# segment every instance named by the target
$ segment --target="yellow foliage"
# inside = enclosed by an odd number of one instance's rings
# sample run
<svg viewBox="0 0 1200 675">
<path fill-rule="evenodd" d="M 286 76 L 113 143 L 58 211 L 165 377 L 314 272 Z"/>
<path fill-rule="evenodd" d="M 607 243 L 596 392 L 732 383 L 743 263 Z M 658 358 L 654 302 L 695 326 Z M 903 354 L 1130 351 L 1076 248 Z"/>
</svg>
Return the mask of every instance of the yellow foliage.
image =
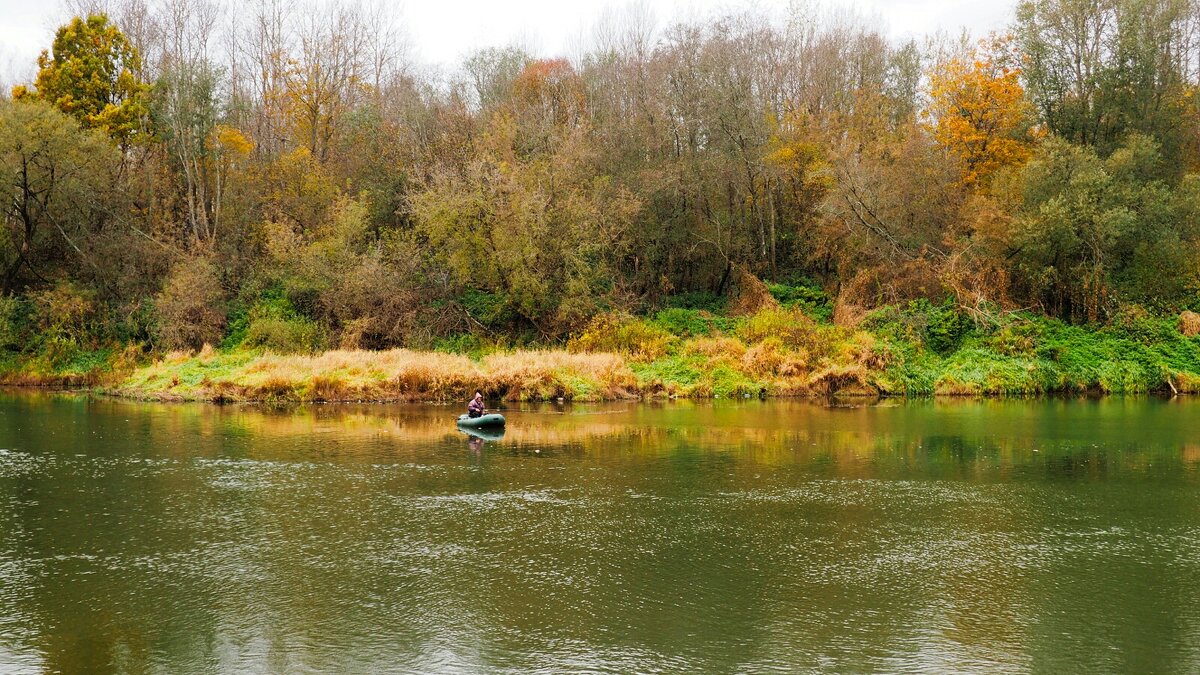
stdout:
<svg viewBox="0 0 1200 675">
<path fill-rule="evenodd" d="M 962 183 L 971 186 L 985 182 L 1000 168 L 1022 164 L 1029 158 L 1035 134 L 1030 125 L 1031 109 L 1019 80 L 1021 69 L 1005 65 L 1007 41 L 995 41 L 973 60 L 954 59 L 930 76 L 931 104 L 926 114 L 931 120 L 930 129 L 938 143 L 961 162 L 963 168 Z"/>
<path fill-rule="evenodd" d="M 688 342 L 684 350 L 687 355 L 700 355 L 712 359 L 724 357 L 733 360 L 740 360 L 747 351 L 746 345 L 734 338 L 718 337 L 716 338 L 698 338 Z"/>
<path fill-rule="evenodd" d="M 254 150 L 254 142 L 248 138 L 238 129 L 227 125 L 216 125 L 213 130 L 213 137 L 224 152 L 239 158 L 244 158 Z"/>
<path fill-rule="evenodd" d="M 572 339 L 569 345 L 570 350 L 574 352 L 614 352 L 626 354 L 640 360 L 652 360 L 666 354 L 678 339 L 665 330 L 640 319 L 618 314 L 603 314 L 595 317 L 581 334 Z"/>
<path fill-rule="evenodd" d="M 762 342 L 771 338 L 777 338 L 783 346 L 793 349 L 801 349 L 814 353 L 824 350 L 829 345 L 823 344 L 827 341 L 821 334 L 820 327 L 809 317 L 799 310 L 795 309 L 788 310 L 775 308 L 763 310 L 750 317 L 738 328 L 738 335 L 749 344 Z"/>
</svg>

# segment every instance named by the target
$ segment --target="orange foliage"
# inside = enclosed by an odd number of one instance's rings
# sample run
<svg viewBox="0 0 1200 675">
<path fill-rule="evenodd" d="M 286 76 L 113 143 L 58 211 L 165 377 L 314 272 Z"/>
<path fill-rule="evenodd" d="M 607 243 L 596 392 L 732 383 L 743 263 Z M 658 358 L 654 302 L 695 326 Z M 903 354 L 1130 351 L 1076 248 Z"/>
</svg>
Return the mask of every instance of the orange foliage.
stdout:
<svg viewBox="0 0 1200 675">
<path fill-rule="evenodd" d="M 1031 144 L 1035 135 L 1030 126 L 1031 109 L 1019 80 L 1021 69 L 1005 65 L 1013 60 L 1006 39 L 995 39 L 989 44 L 981 47 L 982 54 L 969 63 L 962 59 L 953 59 L 938 72 L 931 74 L 931 104 L 926 114 L 933 119 L 931 129 L 937 142 L 958 159 L 962 165 L 964 185 L 972 186 L 986 182 L 999 168 L 1022 164 L 1031 155 Z"/>
<path fill-rule="evenodd" d="M 582 83 L 577 73 L 565 58 L 532 60 L 528 63 L 513 84 L 514 96 L 518 103 L 528 109 L 540 110 L 551 123 L 558 124 L 574 123 L 582 118 L 586 105 Z"/>
</svg>

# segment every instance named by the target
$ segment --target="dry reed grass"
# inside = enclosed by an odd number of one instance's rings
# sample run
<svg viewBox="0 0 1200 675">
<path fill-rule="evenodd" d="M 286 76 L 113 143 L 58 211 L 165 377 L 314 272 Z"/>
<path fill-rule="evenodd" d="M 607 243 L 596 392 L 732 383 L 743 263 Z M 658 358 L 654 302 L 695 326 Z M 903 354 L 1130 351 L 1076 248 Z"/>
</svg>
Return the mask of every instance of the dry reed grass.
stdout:
<svg viewBox="0 0 1200 675">
<path fill-rule="evenodd" d="M 779 304 L 771 294 L 767 286 L 753 274 L 743 267 L 739 266 L 735 272 L 734 287 L 734 292 L 729 304 L 728 311 L 731 316 L 748 316 L 764 310 L 778 309 Z"/>
<path fill-rule="evenodd" d="M 525 351 L 491 355 L 478 363 L 462 355 L 396 349 L 387 351 L 332 351 L 317 355 L 267 353 L 223 364 L 221 355 L 205 360 L 173 354 L 136 372 L 116 391 L 141 397 L 199 399 L 225 401 L 295 402 L 461 400 L 478 388 L 490 396 L 513 400 L 586 399 L 595 400 L 633 397 L 639 393 L 638 380 L 621 356 L 607 353 L 575 354 L 559 351 Z M 203 375 L 189 375 L 186 369 L 204 367 Z"/>
<path fill-rule="evenodd" d="M 1200 376 L 1189 372 L 1178 372 L 1168 381 L 1173 383 L 1175 392 L 1182 394 L 1195 394 L 1200 393 Z"/>
<path fill-rule="evenodd" d="M 808 386 L 813 392 L 826 395 L 849 396 L 878 396 L 880 392 L 876 386 L 872 383 L 869 371 L 860 364 L 839 364 L 828 366 L 812 374 L 808 381 Z"/>
<path fill-rule="evenodd" d="M 1193 337 L 1200 334 L 1200 314 L 1192 311 L 1185 311 L 1180 314 L 1178 325 L 1179 330 L 1184 336 Z"/>
<path fill-rule="evenodd" d="M 735 338 L 724 337 L 698 338 L 687 343 L 684 349 L 684 355 L 702 356 L 711 359 L 725 358 L 731 361 L 737 361 L 742 359 L 747 351 L 747 346 Z"/>
</svg>

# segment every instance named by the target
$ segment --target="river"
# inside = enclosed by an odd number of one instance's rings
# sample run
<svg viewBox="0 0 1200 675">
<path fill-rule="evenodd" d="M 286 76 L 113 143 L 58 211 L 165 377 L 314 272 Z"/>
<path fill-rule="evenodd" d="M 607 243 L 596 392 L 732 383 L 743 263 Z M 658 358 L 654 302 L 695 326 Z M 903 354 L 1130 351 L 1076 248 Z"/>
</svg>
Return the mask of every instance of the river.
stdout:
<svg viewBox="0 0 1200 675">
<path fill-rule="evenodd" d="M 503 439 L 475 440 L 454 429 L 455 408 L 436 406 L 312 406 L 280 410 L 196 404 L 149 404 L 78 395 L 0 392 L 0 672 L 794 672 L 798 671 L 1197 672 L 1200 661 L 1200 400 L 1140 398 L 894 402 L 838 408 L 803 400 L 511 407 Z"/>
</svg>

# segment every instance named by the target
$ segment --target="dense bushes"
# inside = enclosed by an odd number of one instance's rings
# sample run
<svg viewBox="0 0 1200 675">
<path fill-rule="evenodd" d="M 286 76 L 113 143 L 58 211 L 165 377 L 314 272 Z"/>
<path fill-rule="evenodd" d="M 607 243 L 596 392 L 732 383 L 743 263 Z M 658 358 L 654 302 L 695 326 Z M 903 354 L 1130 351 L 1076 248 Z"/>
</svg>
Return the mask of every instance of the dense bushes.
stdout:
<svg viewBox="0 0 1200 675">
<path fill-rule="evenodd" d="M 215 267 L 206 258 L 196 258 L 182 261 L 175 266 L 156 299 L 158 338 L 164 348 L 169 350 L 184 349 L 199 349 L 205 344 L 219 344 L 223 337 L 226 322 L 225 309 L 225 294 Z"/>
<path fill-rule="evenodd" d="M 323 348 L 327 342 L 327 334 L 321 325 L 298 312 L 281 287 L 276 286 L 267 290 L 251 307 L 236 313 L 230 323 L 230 330 L 222 345 L 228 348 L 259 348 L 278 353 L 313 352 Z"/>
</svg>

